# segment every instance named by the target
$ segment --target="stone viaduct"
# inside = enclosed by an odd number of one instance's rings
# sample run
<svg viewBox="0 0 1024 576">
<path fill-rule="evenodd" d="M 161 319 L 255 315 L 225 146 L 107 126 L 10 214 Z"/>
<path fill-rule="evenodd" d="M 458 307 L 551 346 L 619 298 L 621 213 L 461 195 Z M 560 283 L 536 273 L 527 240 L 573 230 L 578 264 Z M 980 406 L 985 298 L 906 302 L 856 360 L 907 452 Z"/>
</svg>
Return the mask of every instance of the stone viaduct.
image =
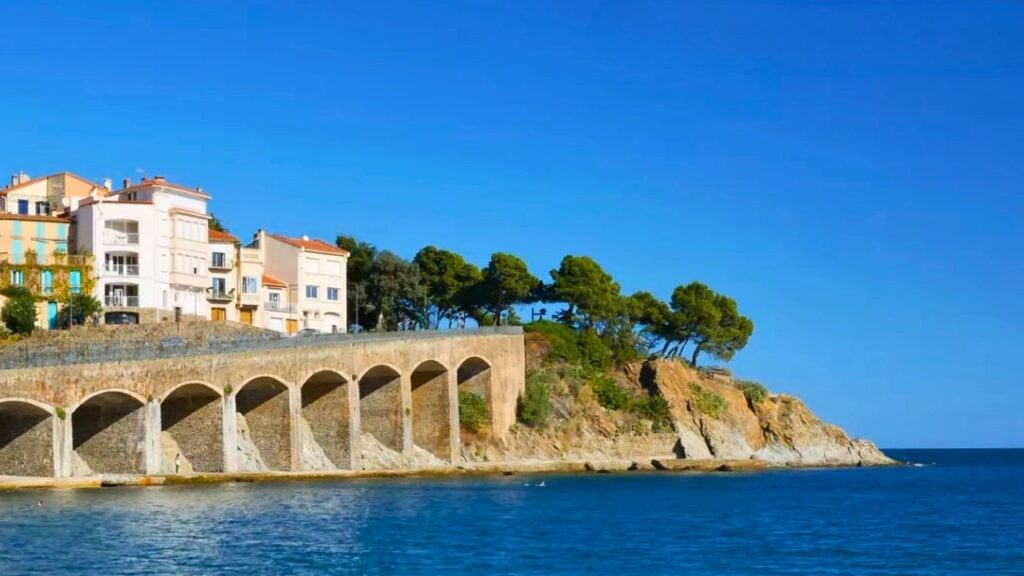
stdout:
<svg viewBox="0 0 1024 576">
<path fill-rule="evenodd" d="M 492 410 L 492 434 L 503 435 L 514 422 L 516 402 L 525 385 L 523 336 L 520 328 L 491 328 L 472 330 L 255 339 L 212 343 L 202 346 L 164 341 L 161 345 L 123 344 L 113 350 L 95 346 L 70 353 L 26 352 L 26 359 L 4 358 L 0 364 L 0 475 L 65 477 L 98 474 L 150 474 L 361 469 L 364 438 L 406 457 L 423 450 L 450 464 L 460 461 L 459 390 L 481 395 Z"/>
</svg>

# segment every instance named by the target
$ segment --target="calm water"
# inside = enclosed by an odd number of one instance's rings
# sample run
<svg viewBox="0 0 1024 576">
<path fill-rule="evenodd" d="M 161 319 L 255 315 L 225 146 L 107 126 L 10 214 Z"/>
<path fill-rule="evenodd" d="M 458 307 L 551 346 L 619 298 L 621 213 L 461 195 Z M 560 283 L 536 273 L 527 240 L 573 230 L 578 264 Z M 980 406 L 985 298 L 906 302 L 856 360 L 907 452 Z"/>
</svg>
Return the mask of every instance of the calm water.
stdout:
<svg viewBox="0 0 1024 576">
<path fill-rule="evenodd" d="M 0 574 L 322 574 L 326 573 L 449 574 L 738 574 L 1024 574 L 1024 451 L 890 451 L 893 457 L 935 465 L 905 468 L 767 472 L 741 475 L 590 475 L 545 477 L 546 487 L 535 487 L 538 477 L 363 481 L 0 493 Z"/>
</svg>

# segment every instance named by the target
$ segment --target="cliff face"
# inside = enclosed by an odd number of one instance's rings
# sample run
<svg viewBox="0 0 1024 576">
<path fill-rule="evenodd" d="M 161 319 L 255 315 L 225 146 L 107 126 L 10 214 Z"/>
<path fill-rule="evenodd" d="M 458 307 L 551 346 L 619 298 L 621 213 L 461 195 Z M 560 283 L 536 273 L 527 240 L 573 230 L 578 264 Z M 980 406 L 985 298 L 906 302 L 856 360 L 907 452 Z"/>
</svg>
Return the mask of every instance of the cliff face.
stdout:
<svg viewBox="0 0 1024 576">
<path fill-rule="evenodd" d="M 771 395 L 760 401 L 750 401 L 739 386 L 727 380 L 703 376 L 682 363 L 674 361 L 657 360 L 645 363 L 639 368 L 638 379 L 647 390 L 663 395 L 669 402 L 683 457 L 688 458 L 754 459 L 766 461 L 774 465 L 869 465 L 888 464 L 893 462 L 868 440 L 851 439 L 840 427 L 819 420 L 798 398 L 785 395 Z M 716 394 L 725 399 L 727 407 L 715 418 L 702 410 L 698 396 L 700 390 Z"/>
<path fill-rule="evenodd" d="M 536 460 L 605 460 L 630 459 L 639 462 L 668 458 L 739 460 L 762 460 L 774 466 L 880 465 L 893 463 L 870 441 L 851 439 L 841 428 L 819 420 L 798 398 L 780 394 L 749 401 L 741 386 L 726 378 L 707 376 L 676 360 L 656 360 L 634 364 L 612 375 L 621 387 L 640 399 L 646 395 L 661 395 L 668 401 L 672 427 L 658 426 L 628 410 L 609 410 L 598 404 L 593 387 L 566 367 L 542 367 L 543 351 L 528 339 L 528 362 L 532 370 L 547 371 L 553 413 L 546 426 L 536 430 L 517 424 L 505 440 L 471 439 L 463 454 L 469 461 Z M 706 399 L 714 399 L 710 410 Z"/>
</svg>

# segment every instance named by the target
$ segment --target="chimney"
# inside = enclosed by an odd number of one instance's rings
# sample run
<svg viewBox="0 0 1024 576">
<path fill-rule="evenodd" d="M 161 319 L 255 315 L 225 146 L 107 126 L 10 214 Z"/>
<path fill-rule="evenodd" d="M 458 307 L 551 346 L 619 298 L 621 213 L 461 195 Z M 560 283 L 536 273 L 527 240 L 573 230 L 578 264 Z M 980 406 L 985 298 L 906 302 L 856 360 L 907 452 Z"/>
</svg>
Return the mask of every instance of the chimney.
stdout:
<svg viewBox="0 0 1024 576">
<path fill-rule="evenodd" d="M 30 180 L 30 176 L 23 171 L 19 171 L 19 173 L 11 175 L 10 185 L 15 186 Z"/>
<path fill-rule="evenodd" d="M 130 178 L 124 178 L 122 182 L 122 189 L 126 189 L 130 187 L 132 182 Z"/>
<path fill-rule="evenodd" d="M 105 178 L 103 182 L 103 186 L 107 191 L 111 191 L 112 189 L 112 179 L 110 178 Z"/>
<path fill-rule="evenodd" d="M 159 183 L 164 183 L 165 181 L 165 177 L 160 175 L 158 175 L 154 177 L 154 182 Z"/>
</svg>

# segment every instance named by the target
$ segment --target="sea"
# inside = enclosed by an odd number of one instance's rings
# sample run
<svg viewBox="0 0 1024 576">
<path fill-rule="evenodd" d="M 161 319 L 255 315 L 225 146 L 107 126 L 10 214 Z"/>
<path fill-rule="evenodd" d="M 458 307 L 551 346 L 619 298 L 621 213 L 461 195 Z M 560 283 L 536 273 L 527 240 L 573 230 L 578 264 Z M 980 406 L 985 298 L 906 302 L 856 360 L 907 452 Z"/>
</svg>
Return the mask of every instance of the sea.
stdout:
<svg viewBox="0 0 1024 576">
<path fill-rule="evenodd" d="M 658 574 L 1024 574 L 1024 450 L 886 450 L 889 455 L 909 465 L 898 467 L 758 471 L 753 473 L 531 475 L 224 484 L 174 487 L 0 492 L 0 575 L 215 574 L 272 575 L 339 574 L 613 574 L 647 576 Z"/>
</svg>

